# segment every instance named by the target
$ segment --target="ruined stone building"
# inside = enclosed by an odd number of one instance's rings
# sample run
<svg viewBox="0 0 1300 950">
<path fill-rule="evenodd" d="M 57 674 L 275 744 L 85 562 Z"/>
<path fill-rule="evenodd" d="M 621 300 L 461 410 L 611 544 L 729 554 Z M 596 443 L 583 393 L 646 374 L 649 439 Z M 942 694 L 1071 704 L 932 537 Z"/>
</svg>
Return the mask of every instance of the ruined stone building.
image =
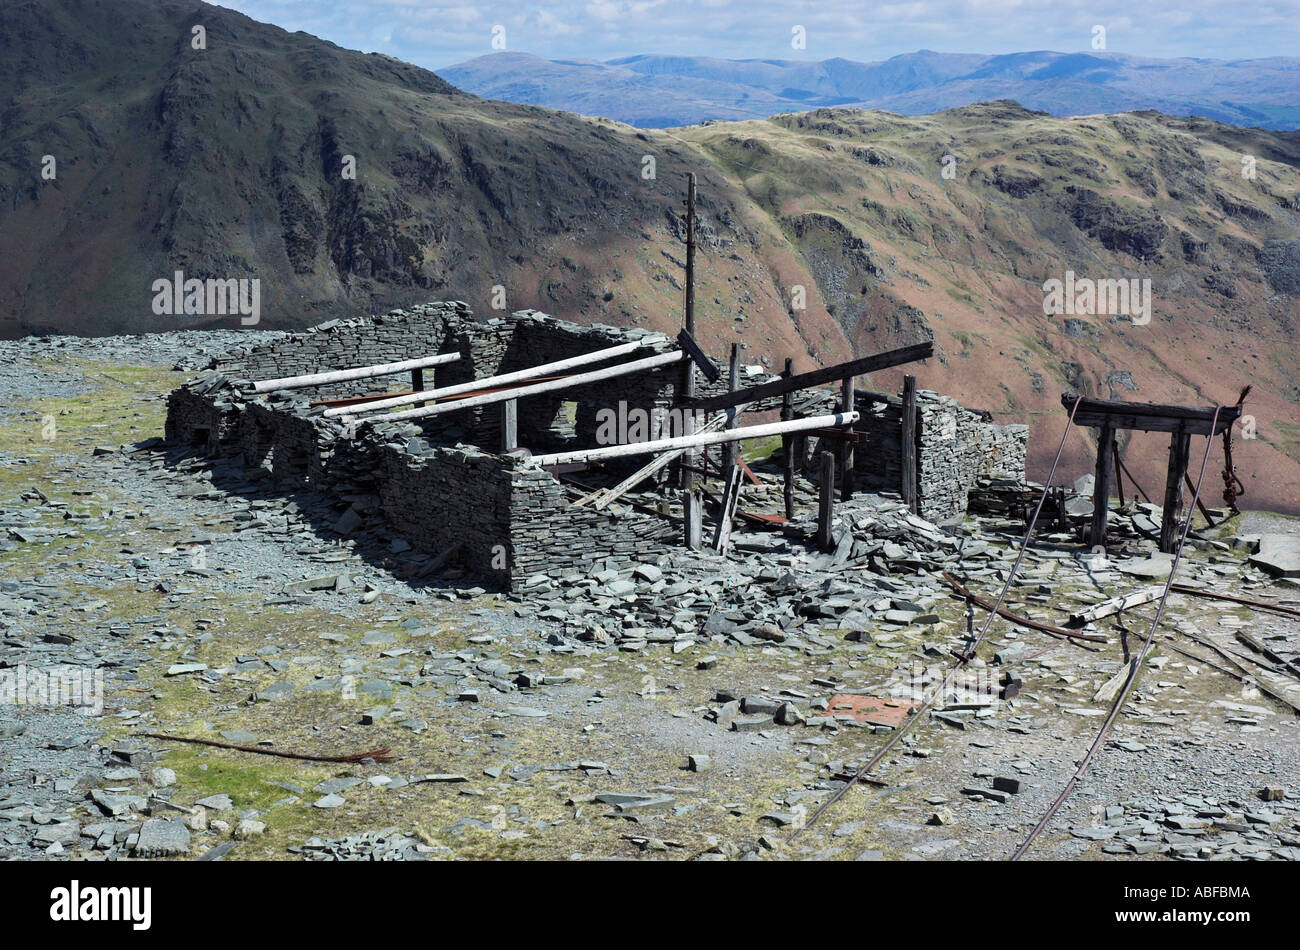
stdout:
<svg viewBox="0 0 1300 950">
<path fill-rule="evenodd" d="M 383 393 L 387 381 L 368 377 L 262 394 L 254 391 L 254 382 L 339 368 L 373 366 L 431 354 L 460 354 L 458 359 L 437 366 L 425 388 L 442 388 L 517 371 L 636 341 L 645 355 L 674 352 L 676 341 L 646 330 L 572 324 L 531 310 L 479 322 L 462 302 L 437 302 L 366 318 L 330 322 L 245 351 L 226 354 L 169 396 L 166 435 L 170 441 L 197 446 L 212 454 L 241 455 L 246 466 L 265 468 L 281 490 L 316 489 L 337 499 L 342 532 L 382 521 L 392 533 L 433 554 L 457 545 L 454 559 L 483 580 L 511 589 L 533 574 L 578 569 L 606 555 L 646 560 L 681 542 L 681 531 L 666 502 L 660 510 L 628 506 L 601 509 L 573 505 L 561 480 L 528 455 L 596 446 L 600 412 L 619 405 L 660 414 L 676 405 L 683 375 L 680 363 L 517 400 L 518 452 L 505 451 L 501 403 L 413 419 L 327 415 L 323 403 Z M 919 514 L 936 521 L 964 514 L 967 492 L 981 476 L 1023 480 L 1027 432 L 1024 426 L 998 426 L 947 397 L 921 391 L 918 401 Z M 901 475 L 899 398 L 860 391 L 854 396 L 861 418 L 852 428 L 867 435 L 854 455 L 858 490 L 897 492 Z M 800 416 L 825 411 L 834 399 L 830 392 L 809 391 L 795 403 Z M 606 471 L 621 476 L 645 463 L 645 455 L 610 462 Z M 748 414 L 779 408 L 779 401 L 749 405 Z M 702 385 L 700 393 L 725 388 L 725 381 Z"/>
</svg>

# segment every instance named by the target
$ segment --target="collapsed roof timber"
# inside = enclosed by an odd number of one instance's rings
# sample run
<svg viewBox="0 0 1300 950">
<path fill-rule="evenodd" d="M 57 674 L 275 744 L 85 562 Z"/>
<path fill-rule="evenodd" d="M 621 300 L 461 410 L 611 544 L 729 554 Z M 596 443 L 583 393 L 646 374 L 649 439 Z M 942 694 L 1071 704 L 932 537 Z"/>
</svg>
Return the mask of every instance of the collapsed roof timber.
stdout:
<svg viewBox="0 0 1300 950">
<path fill-rule="evenodd" d="M 785 492 L 784 512 L 736 511 L 744 459 L 721 448 L 726 465 L 710 460 L 709 447 L 782 436 L 787 484 L 807 474 L 821 485 L 821 517 L 828 527 L 834 500 L 857 491 L 901 492 L 920 514 L 935 521 L 962 515 L 977 479 L 992 477 L 1023 483 L 1027 432 L 1025 426 L 1000 426 L 940 395 L 910 389 L 901 397 L 842 387 L 835 393 L 807 388 L 930 355 L 927 343 L 793 376 L 763 376 L 740 389 L 738 367 L 727 374 L 714 365 L 692 398 L 682 392 L 692 358 L 677 342 L 645 330 L 576 325 L 531 310 L 478 322 L 461 302 L 437 302 L 359 320 L 332 321 L 254 349 L 227 354 L 168 398 L 167 438 L 242 457 L 248 466 L 264 468 L 282 488 L 308 487 L 333 494 L 342 512 L 337 528 L 345 534 L 378 520 L 443 563 L 455 560 L 485 579 L 515 590 L 532 574 L 580 568 L 607 557 L 648 558 L 687 541 L 690 518 L 681 481 L 714 475 L 727 481 L 714 515 L 714 545 L 725 549 L 733 512 L 770 528 L 793 516 L 793 486 Z M 659 413 L 684 407 L 702 413 L 718 410 L 688 436 L 601 446 L 599 419 L 615 408 Z M 655 503 L 613 503 L 644 484 L 655 489 Z M 385 382 L 410 372 L 412 387 L 407 393 L 384 392 Z M 780 410 L 778 423 L 749 419 Z"/>
</svg>

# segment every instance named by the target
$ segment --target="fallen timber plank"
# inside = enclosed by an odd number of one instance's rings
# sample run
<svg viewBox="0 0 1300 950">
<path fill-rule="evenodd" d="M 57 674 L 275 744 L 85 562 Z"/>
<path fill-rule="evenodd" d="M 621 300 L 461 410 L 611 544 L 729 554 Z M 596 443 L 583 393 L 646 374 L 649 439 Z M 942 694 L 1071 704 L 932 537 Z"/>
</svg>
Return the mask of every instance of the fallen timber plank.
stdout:
<svg viewBox="0 0 1300 950">
<path fill-rule="evenodd" d="M 769 397 L 814 387 L 930 357 L 933 355 L 933 342 L 926 342 L 869 356 L 777 380 L 764 384 L 714 396 L 682 401 L 681 407 L 705 411 L 717 410 Z"/>
<path fill-rule="evenodd" d="M 673 351 L 601 369 L 572 375 L 560 380 L 514 386 L 494 392 L 462 399 L 368 418 L 361 421 L 395 421 L 407 419 L 428 417 L 542 393 L 557 391 L 656 368 L 678 362 L 686 358 L 682 351 Z M 483 381 L 475 381 L 475 387 L 481 387 Z"/>
<path fill-rule="evenodd" d="M 1114 429 L 1169 432 L 1182 431 L 1188 434 L 1208 435 L 1215 411 L 1215 407 L 1197 407 L 1166 404 L 1126 402 L 1085 397 L 1080 402 L 1074 418 L 1076 425 L 1095 428 L 1108 424 Z M 1220 409 L 1214 434 L 1218 435 L 1231 426 L 1241 414 L 1241 406 L 1224 405 Z M 1073 407 L 1078 394 L 1066 393 L 1061 396 L 1062 405 L 1068 409 Z"/>
<path fill-rule="evenodd" d="M 1084 610 L 1070 614 L 1070 622 L 1081 626 L 1086 623 L 1093 622 L 1118 613 L 1124 610 L 1156 600 L 1161 596 L 1161 588 L 1150 586 L 1129 594 L 1112 597 Z"/>
<path fill-rule="evenodd" d="M 644 339 L 603 349 L 580 355 L 507 373 L 434 389 L 395 395 L 364 407 L 366 411 L 375 411 L 417 402 L 433 402 L 441 397 L 468 393 L 478 389 L 490 388 L 524 380 L 535 381 L 543 374 L 551 374 L 628 354 L 653 343 L 663 342 L 663 337 L 649 337 Z M 328 416 L 343 414 L 346 410 L 331 411 L 324 413 Z"/>
<path fill-rule="evenodd" d="M 261 393 L 390 375 L 426 367 L 440 365 L 459 360 L 462 354 L 455 352 L 423 357 L 384 364 L 379 364 L 254 382 L 254 392 Z"/>
<path fill-rule="evenodd" d="M 849 425 L 859 421 L 859 413 L 854 411 L 758 425 L 695 435 L 533 456 L 541 466 L 572 462 L 586 462 L 644 454 L 653 454 L 683 448 L 687 448 L 766 437 L 784 432 L 806 431 L 816 427 Z"/>
<path fill-rule="evenodd" d="M 1105 636 L 1084 634 L 1077 631 L 1050 625 L 1016 614 L 1005 608 L 999 607 L 998 614 L 1009 621 L 1028 628 L 1038 630 L 1060 638 L 1074 639 L 1097 643 L 1108 643 L 1109 639 Z M 957 593 L 988 611 L 993 610 L 993 604 L 964 587 L 945 571 L 942 575 L 945 582 Z"/>
</svg>

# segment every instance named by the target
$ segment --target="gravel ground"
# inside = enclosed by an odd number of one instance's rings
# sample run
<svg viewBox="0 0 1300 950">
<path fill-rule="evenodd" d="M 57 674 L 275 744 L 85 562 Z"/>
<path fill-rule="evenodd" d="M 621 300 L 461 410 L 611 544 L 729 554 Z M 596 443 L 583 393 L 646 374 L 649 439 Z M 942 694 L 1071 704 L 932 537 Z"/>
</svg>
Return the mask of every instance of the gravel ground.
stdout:
<svg viewBox="0 0 1300 950">
<path fill-rule="evenodd" d="M 582 640 L 575 604 L 600 601 L 603 580 L 557 578 L 544 597 L 501 597 L 453 571 L 421 575 L 426 564 L 381 531 L 348 539 L 330 530 L 339 510 L 307 492 L 284 497 L 228 460 L 202 459 L 160 444 L 163 395 L 209 354 L 270 335 L 237 331 L 99 340 L 61 339 L 0 342 L 0 672 L 70 667 L 104 676 L 102 715 L 22 703 L 0 717 L 0 856 L 94 859 L 158 856 L 315 860 L 483 858 L 1005 859 L 1066 782 L 1109 707 L 1096 696 L 1146 635 L 1155 606 L 1149 603 L 1095 624 L 1106 645 L 1064 643 L 999 620 L 973 669 L 997 690 L 1014 673 L 1022 689 L 1010 699 L 942 702 L 943 717 L 921 721 L 863 783 L 792 840 L 801 823 L 888 737 L 891 726 L 858 721 L 836 706 L 864 694 L 904 703 L 920 677 L 943 675 L 973 618 L 927 566 L 848 567 L 834 575 L 853 589 L 884 594 L 895 617 L 848 637 L 835 623 L 785 639 L 714 632 Z M 1241 632 L 1285 658 L 1300 657 L 1300 620 L 1175 594 L 1159 636 L 1159 647 L 1093 765 L 1030 856 L 1125 860 L 1292 860 L 1300 855 L 1300 734 L 1289 701 L 1300 705 L 1300 681 L 1242 643 Z M 1152 582 L 1139 543 L 1098 568 L 1068 546 L 1043 543 L 1028 557 L 1011 606 L 1059 625 L 1070 610 Z M 824 569 L 816 558 L 742 542 L 742 553 L 725 562 L 668 556 L 651 571 L 612 578 L 635 586 L 627 613 L 654 617 L 654 583 L 708 590 L 735 572 L 757 577 L 771 561 L 805 579 Z M 1300 603 L 1297 587 L 1248 565 L 1245 546 L 1224 535 L 1190 553 L 1180 580 L 1267 601 Z M 1004 525 L 970 522 L 963 529 L 986 553 L 961 563 L 967 584 L 993 597 L 1013 553 Z M 394 761 L 303 762 L 141 738 L 156 731 L 258 747 L 335 755 L 389 747 Z M 1295 520 L 1249 512 L 1236 526 L 1237 535 L 1295 532 Z M 754 579 L 747 604 L 769 589 Z M 1219 669 L 1251 671 L 1246 684 Z"/>
</svg>

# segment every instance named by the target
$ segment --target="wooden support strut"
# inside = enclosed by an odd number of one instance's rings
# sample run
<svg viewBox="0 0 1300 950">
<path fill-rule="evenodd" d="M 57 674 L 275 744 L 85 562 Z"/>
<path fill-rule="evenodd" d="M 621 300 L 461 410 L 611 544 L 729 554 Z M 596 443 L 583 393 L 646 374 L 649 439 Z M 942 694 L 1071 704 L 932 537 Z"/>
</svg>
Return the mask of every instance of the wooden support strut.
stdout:
<svg viewBox="0 0 1300 950">
<path fill-rule="evenodd" d="M 919 513 L 919 484 L 917 470 L 917 421 L 916 378 L 911 375 L 904 375 L 902 396 L 901 447 L 902 468 L 901 479 L 901 492 L 903 500 L 913 514 Z"/>
<path fill-rule="evenodd" d="M 1163 513 L 1159 541 L 1159 551 L 1173 554 L 1176 538 L 1182 499 L 1182 482 L 1187 470 L 1190 451 L 1190 434 L 1185 427 L 1174 431 L 1171 436 Z"/>
<path fill-rule="evenodd" d="M 502 404 L 502 422 L 501 441 L 503 454 L 511 452 L 517 448 L 517 399 L 509 399 Z"/>
<path fill-rule="evenodd" d="M 1088 542 L 1092 547 L 1105 546 L 1108 517 L 1108 508 L 1110 492 L 1110 480 L 1114 455 L 1112 448 L 1114 429 L 1107 423 L 1102 424 L 1098 437 L 1097 456 L 1094 475 L 1093 513 L 1089 531 Z"/>
<path fill-rule="evenodd" d="M 256 393 L 264 393 L 396 374 L 425 367 L 441 365 L 459 360 L 461 353 L 447 353 L 383 364 L 378 364 L 254 382 L 253 388 Z"/>
<path fill-rule="evenodd" d="M 840 443 L 841 465 L 841 475 L 840 498 L 845 501 L 852 497 L 854 486 L 854 442 L 846 438 Z M 847 412 L 855 410 L 853 377 L 849 376 L 842 379 L 840 398 L 840 412 Z"/>
<path fill-rule="evenodd" d="M 832 526 L 834 510 L 835 488 L 835 461 L 833 453 L 823 450 L 820 454 L 820 484 L 818 522 L 816 540 L 818 547 L 825 552 L 832 548 Z"/>
</svg>

